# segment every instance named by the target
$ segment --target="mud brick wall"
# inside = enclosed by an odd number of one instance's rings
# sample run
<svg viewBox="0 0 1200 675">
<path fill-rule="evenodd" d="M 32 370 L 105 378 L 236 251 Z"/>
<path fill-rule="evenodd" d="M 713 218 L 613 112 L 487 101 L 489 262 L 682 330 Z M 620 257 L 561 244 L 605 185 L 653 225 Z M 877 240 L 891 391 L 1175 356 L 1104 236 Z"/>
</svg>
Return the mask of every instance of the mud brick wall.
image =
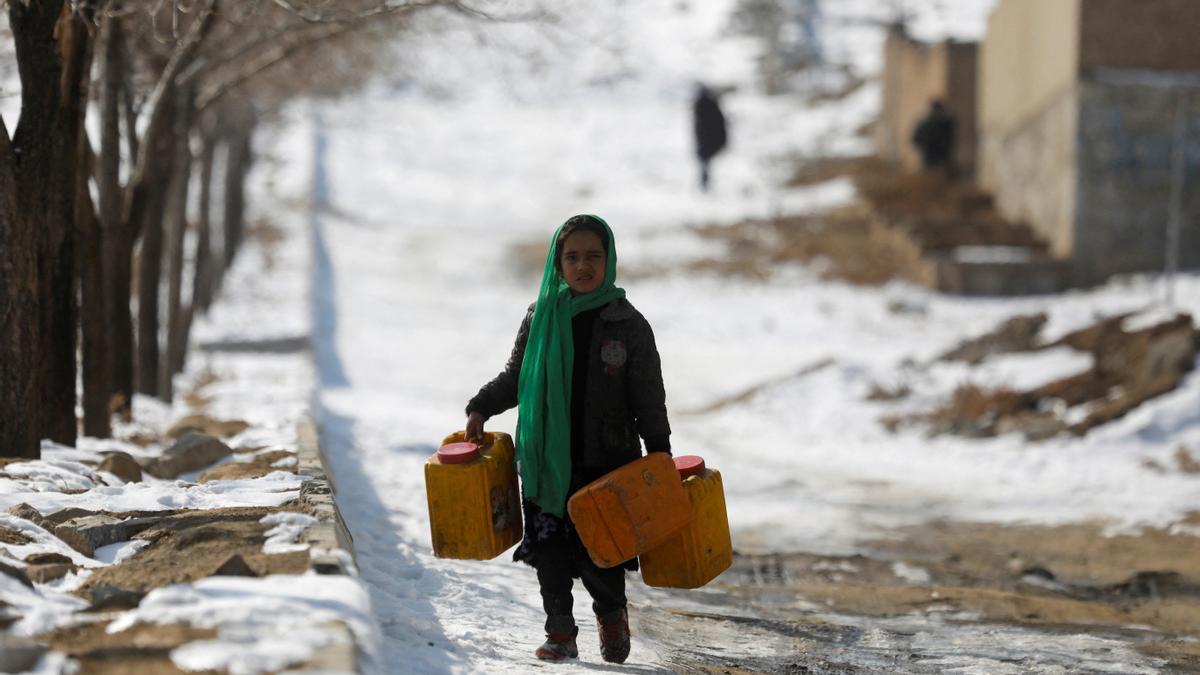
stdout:
<svg viewBox="0 0 1200 675">
<path fill-rule="evenodd" d="M 919 170 L 920 157 L 910 138 L 920 119 L 927 113 L 932 100 L 941 98 L 957 121 L 955 160 L 960 169 L 969 174 L 974 170 L 976 155 L 976 98 L 977 44 L 948 41 L 936 44 L 927 44 L 911 39 L 899 27 L 893 27 L 885 40 L 881 114 L 876 131 L 876 147 L 880 156 L 909 170 Z"/>
<path fill-rule="evenodd" d="M 1186 120 L 1183 213 L 1178 262 L 1183 269 L 1200 267 L 1200 78 L 1178 78 L 1173 82 L 1162 78 L 1140 84 L 1135 80 L 1108 82 L 1093 81 L 1081 83 L 1078 200 L 1076 212 L 1074 262 L 1079 283 L 1092 283 L 1113 274 L 1164 269 L 1177 102 L 1183 100 Z"/>
<path fill-rule="evenodd" d="M 1080 40 L 1080 67 L 1085 72 L 1094 68 L 1142 69 L 1173 71 L 1192 71 L 1200 69 L 1200 41 L 1197 37 L 1197 30 L 1200 26 L 1200 2 L 1192 0 L 1087 0 L 1082 5 Z"/>
</svg>

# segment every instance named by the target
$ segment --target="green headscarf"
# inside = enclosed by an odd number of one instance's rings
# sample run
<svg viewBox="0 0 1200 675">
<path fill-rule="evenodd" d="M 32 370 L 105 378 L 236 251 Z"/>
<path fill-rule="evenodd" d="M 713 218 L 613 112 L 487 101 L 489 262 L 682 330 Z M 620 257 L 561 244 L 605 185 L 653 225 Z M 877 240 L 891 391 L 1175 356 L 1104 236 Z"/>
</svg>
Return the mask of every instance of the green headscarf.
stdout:
<svg viewBox="0 0 1200 675">
<path fill-rule="evenodd" d="M 605 305 L 616 299 L 625 297 L 625 291 L 615 286 L 617 256 L 612 230 L 601 217 L 589 215 L 604 226 L 607 236 L 606 268 L 603 283 L 591 293 L 574 296 L 558 269 L 558 238 L 564 224 L 557 228 L 552 239 L 530 328 L 518 383 L 518 416 L 516 448 L 524 495 L 544 511 L 562 517 L 571 478 L 570 415 L 574 351 L 572 319 L 578 313 Z"/>
</svg>

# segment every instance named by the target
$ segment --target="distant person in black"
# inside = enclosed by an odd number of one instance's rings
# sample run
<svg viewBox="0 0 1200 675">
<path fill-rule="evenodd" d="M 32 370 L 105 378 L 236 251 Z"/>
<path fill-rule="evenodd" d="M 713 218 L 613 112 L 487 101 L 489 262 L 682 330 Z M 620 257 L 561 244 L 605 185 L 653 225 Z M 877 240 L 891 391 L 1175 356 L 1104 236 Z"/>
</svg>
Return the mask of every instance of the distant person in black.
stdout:
<svg viewBox="0 0 1200 675">
<path fill-rule="evenodd" d="M 727 140 L 726 121 L 715 95 L 707 86 L 699 84 L 693 105 L 694 127 L 696 142 L 696 150 L 700 165 L 700 185 L 702 190 L 707 191 L 709 183 L 709 161 L 725 147 Z"/>
<path fill-rule="evenodd" d="M 951 174 L 955 129 L 956 123 L 954 118 L 946 109 L 941 100 L 934 100 L 927 115 L 919 122 L 914 131 L 912 141 L 921 154 L 923 168 L 927 171 L 941 169 Z"/>
</svg>

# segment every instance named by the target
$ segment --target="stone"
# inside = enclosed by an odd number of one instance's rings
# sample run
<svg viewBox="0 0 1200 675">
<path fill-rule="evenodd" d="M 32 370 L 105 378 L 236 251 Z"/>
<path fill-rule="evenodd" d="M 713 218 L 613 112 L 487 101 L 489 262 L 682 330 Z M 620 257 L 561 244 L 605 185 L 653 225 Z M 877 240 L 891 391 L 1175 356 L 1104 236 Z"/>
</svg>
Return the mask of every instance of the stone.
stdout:
<svg viewBox="0 0 1200 675">
<path fill-rule="evenodd" d="M 10 604 L 0 600 L 0 631 L 6 630 L 10 626 L 18 621 L 22 618 L 20 614 Z"/>
<path fill-rule="evenodd" d="M 41 552 L 29 555 L 23 560 L 29 565 L 61 563 L 68 564 L 73 564 L 72 559 L 65 555 L 51 552 Z"/>
<path fill-rule="evenodd" d="M 34 523 L 45 528 L 43 524 L 45 520 L 44 516 L 36 509 L 30 505 L 22 502 L 9 508 L 8 513 L 17 517 Z"/>
<path fill-rule="evenodd" d="M 102 514 L 92 514 L 86 516 L 76 517 L 59 524 L 55 529 L 56 536 L 63 538 L 62 532 L 68 530 L 73 531 L 85 540 L 93 551 L 98 548 L 129 539 L 126 526 L 122 520 L 113 516 Z"/>
<path fill-rule="evenodd" d="M 231 437 L 250 427 L 248 423 L 240 420 L 215 420 L 206 415 L 196 414 L 184 417 L 174 423 L 165 434 L 169 437 L 177 440 L 188 433 L 198 433 L 211 435 L 223 438 Z"/>
<path fill-rule="evenodd" d="M 72 528 L 68 526 L 59 525 L 52 528 L 52 533 L 62 541 L 78 552 L 90 558 L 94 555 L 94 547 L 89 543 L 88 539 Z"/>
<path fill-rule="evenodd" d="M 106 471 L 115 475 L 126 483 L 142 481 L 143 475 L 141 467 L 130 454 L 119 451 L 105 452 L 105 458 L 96 468 L 101 471 Z"/>
<path fill-rule="evenodd" d="M 213 572 L 211 576 L 236 576 L 255 577 L 259 576 L 246 562 L 242 556 L 238 554 L 233 554 L 228 558 Z"/>
<path fill-rule="evenodd" d="M 0 526 L 0 544 L 9 544 L 22 545 L 32 543 L 32 539 L 21 531 L 9 528 L 4 526 Z"/>
<path fill-rule="evenodd" d="M 25 571 L 30 580 L 36 583 L 45 583 L 62 578 L 76 569 L 73 564 L 54 563 L 30 565 Z"/>
<path fill-rule="evenodd" d="M 185 434 L 160 457 L 149 463 L 146 470 L 156 477 L 164 479 L 173 479 L 182 474 L 200 470 L 233 453 L 231 448 L 215 437 L 200 433 L 189 432 Z"/>
<path fill-rule="evenodd" d="M 91 610 L 96 611 L 100 610 L 131 609 L 137 606 L 146 593 L 108 584 L 93 586 L 90 590 Z"/>
<path fill-rule="evenodd" d="M 41 658 L 49 649 L 45 646 L 26 638 L 0 634 L 0 673 L 20 673 L 33 670 Z"/>
<path fill-rule="evenodd" d="M 24 568 L 10 564 L 0 559 L 0 573 L 13 578 L 20 582 L 25 586 L 32 587 L 32 583 L 28 577 Z"/>
</svg>

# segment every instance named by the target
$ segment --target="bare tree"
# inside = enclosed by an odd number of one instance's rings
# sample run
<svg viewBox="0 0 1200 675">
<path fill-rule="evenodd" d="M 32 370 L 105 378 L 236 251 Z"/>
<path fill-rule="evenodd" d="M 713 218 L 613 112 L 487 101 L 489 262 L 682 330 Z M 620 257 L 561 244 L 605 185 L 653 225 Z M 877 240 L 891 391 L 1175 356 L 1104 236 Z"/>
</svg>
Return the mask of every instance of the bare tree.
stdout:
<svg viewBox="0 0 1200 675">
<path fill-rule="evenodd" d="M 73 444 L 75 439 L 74 394 L 75 381 L 74 198 L 62 199 L 62 195 L 75 195 L 87 76 L 90 59 L 90 35 L 82 17 L 60 1 L 9 4 L 9 22 L 13 33 L 21 82 L 22 114 L 10 140 L 4 121 L 0 119 L 0 201 L 5 207 L 0 219 L 0 240 L 7 254 L 0 264 L 0 346 L 3 371 L 0 382 L 0 448 L 8 455 L 39 457 L 41 437 Z M 80 10 L 91 10 L 85 2 Z"/>
<path fill-rule="evenodd" d="M 76 351 L 82 336 L 84 428 L 89 435 L 108 435 L 113 412 L 129 419 L 134 388 L 170 398 L 172 375 L 181 369 L 194 311 L 206 308 L 245 235 L 246 183 L 254 159 L 253 140 L 256 124 L 292 97 L 316 91 L 333 92 L 357 85 L 370 75 L 386 43 L 415 12 L 436 8 L 475 13 L 457 0 L 397 2 L 390 0 L 224 0 L 0 0 L 7 9 L 21 84 L 21 114 L 13 135 L 0 116 L 0 454 L 37 457 L 41 438 L 75 442 Z M 200 199 L 192 280 L 183 279 L 190 177 L 198 165 Z M 93 150 L 84 132 L 93 54 L 100 65 L 96 102 L 99 115 L 99 145 Z M 139 265 L 138 346 L 136 352 L 130 304 L 135 264 Z M 166 294 L 166 359 L 159 350 L 162 325 L 158 313 L 160 293 Z M 213 180 L 221 180 L 224 203 L 213 209 Z M 196 135 L 200 159 L 192 161 L 190 139 Z M 167 256 L 165 288 L 162 272 L 164 243 Z M 183 290 L 190 281 L 191 301 L 185 303 Z M 96 203 L 92 202 L 89 178 L 95 180 Z M 324 67 L 327 63 L 350 64 L 341 70 Z M 218 231 L 222 256 L 214 258 Z M 211 215 L 221 212 L 219 231 Z"/>
</svg>

